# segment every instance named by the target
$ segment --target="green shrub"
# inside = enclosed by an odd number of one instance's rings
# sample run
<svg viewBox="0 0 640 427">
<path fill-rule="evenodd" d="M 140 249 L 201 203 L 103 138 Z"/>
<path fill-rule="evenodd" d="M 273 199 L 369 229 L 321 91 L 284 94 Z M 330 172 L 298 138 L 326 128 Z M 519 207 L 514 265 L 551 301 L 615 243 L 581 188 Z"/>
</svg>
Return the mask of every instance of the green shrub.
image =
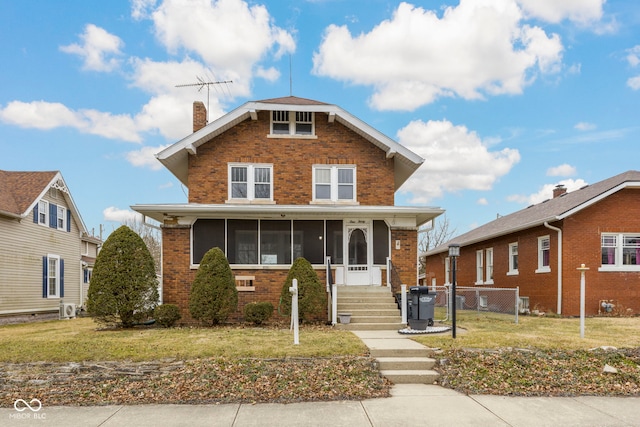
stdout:
<svg viewBox="0 0 640 427">
<path fill-rule="evenodd" d="M 141 237 L 124 224 L 109 235 L 96 259 L 88 291 L 87 312 L 95 321 L 111 326 L 132 327 L 148 318 L 159 301 L 158 285 L 153 258 Z"/>
<path fill-rule="evenodd" d="M 296 259 L 290 269 L 287 277 L 282 289 L 280 301 L 280 312 L 287 316 L 291 315 L 291 306 L 292 298 L 289 290 L 295 277 L 298 281 L 298 297 L 299 319 L 309 321 L 323 312 L 326 308 L 326 298 L 324 289 L 320 280 L 317 274 L 310 263 L 306 259 L 301 257 Z"/>
<path fill-rule="evenodd" d="M 212 248 L 202 258 L 191 289 L 189 301 L 189 310 L 192 317 L 203 323 L 213 325 L 226 321 L 230 314 L 236 311 L 238 302 L 238 297 L 234 278 L 228 262 L 222 250 L 218 248 Z"/>
<path fill-rule="evenodd" d="M 177 305 L 173 304 L 163 304 L 156 307 L 154 311 L 154 317 L 156 321 L 160 326 L 168 328 L 173 327 L 177 321 L 181 319 L 180 309 Z"/>
<path fill-rule="evenodd" d="M 274 305 L 270 302 L 252 302 L 245 305 L 244 310 L 244 320 L 247 322 L 251 322 L 256 325 L 260 325 L 268 320 L 272 316 L 274 309 Z"/>
</svg>

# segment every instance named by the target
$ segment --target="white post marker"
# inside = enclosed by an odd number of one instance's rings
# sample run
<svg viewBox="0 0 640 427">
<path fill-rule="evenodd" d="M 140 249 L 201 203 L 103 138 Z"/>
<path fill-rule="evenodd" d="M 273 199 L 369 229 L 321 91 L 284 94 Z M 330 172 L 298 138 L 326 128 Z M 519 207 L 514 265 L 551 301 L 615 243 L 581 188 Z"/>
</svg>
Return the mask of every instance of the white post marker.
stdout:
<svg viewBox="0 0 640 427">
<path fill-rule="evenodd" d="M 298 308 L 298 281 L 294 278 L 292 281 L 292 286 L 288 288 L 292 295 L 291 316 L 291 328 L 294 332 L 294 345 L 299 345 L 299 331 Z"/>
<path fill-rule="evenodd" d="M 405 325 L 407 325 L 408 321 L 407 316 L 407 301 L 406 288 L 406 284 L 401 284 L 401 323 Z"/>
<path fill-rule="evenodd" d="M 584 266 L 586 265 L 582 263 L 580 267 L 576 269 L 581 272 L 580 289 L 580 337 L 584 339 L 585 319 L 585 272 L 589 270 L 589 268 Z"/>
</svg>

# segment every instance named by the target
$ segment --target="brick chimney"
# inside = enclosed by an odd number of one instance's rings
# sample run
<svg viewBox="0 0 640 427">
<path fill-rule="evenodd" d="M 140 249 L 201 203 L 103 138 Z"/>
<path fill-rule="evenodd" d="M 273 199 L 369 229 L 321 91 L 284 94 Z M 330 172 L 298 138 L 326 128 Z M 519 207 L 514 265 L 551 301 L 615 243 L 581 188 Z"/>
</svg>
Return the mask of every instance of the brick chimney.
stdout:
<svg viewBox="0 0 640 427">
<path fill-rule="evenodd" d="M 203 103 L 204 102 L 198 101 L 193 102 L 193 131 L 194 133 L 201 129 L 207 125 L 207 113 L 206 108 Z"/>
<path fill-rule="evenodd" d="M 558 184 L 553 190 L 553 198 L 556 198 L 566 193 L 567 191 L 567 190 L 565 186 L 561 184 Z"/>
</svg>

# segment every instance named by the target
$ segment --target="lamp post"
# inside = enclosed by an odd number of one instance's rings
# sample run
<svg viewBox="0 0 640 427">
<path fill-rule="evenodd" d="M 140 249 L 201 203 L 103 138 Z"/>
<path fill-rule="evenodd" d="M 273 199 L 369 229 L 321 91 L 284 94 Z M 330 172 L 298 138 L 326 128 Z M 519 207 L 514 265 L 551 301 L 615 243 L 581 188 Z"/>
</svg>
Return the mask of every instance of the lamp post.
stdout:
<svg viewBox="0 0 640 427">
<path fill-rule="evenodd" d="M 585 272 L 590 269 L 584 265 L 586 264 L 581 264 L 581 266 L 576 269 L 581 272 L 580 289 L 580 337 L 584 339 L 585 321 Z"/>
<path fill-rule="evenodd" d="M 452 338 L 456 339 L 456 269 L 457 271 L 456 262 L 456 258 L 460 256 L 460 245 L 453 243 L 448 246 L 449 252 L 449 256 L 451 260 L 452 278 L 452 296 L 451 301 L 452 323 Z"/>
</svg>

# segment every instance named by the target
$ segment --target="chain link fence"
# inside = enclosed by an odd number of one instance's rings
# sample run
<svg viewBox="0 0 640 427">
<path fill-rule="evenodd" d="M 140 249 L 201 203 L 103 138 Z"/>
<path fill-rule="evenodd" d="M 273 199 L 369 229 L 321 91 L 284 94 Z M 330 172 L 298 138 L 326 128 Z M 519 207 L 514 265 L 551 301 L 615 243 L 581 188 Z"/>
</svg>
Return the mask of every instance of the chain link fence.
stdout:
<svg viewBox="0 0 640 427">
<path fill-rule="evenodd" d="M 457 311 L 461 310 L 494 313 L 510 314 L 514 316 L 514 321 L 517 325 L 519 314 L 528 313 L 528 305 L 526 300 L 521 300 L 519 296 L 519 288 L 468 287 L 462 287 L 456 286 L 456 296 L 455 307 Z M 436 307 L 442 307 L 446 308 L 444 319 L 436 319 L 441 321 L 445 321 L 451 319 L 451 286 L 429 286 L 429 292 L 436 292 Z"/>
</svg>

